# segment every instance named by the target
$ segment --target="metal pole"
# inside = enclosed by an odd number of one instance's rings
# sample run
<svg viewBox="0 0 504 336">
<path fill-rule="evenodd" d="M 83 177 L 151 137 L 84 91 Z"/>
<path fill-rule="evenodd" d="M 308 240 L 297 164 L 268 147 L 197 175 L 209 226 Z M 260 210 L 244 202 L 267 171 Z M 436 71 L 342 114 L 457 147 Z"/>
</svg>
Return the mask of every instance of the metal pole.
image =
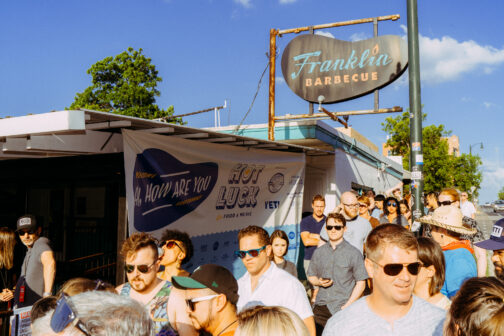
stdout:
<svg viewBox="0 0 504 336">
<path fill-rule="evenodd" d="M 417 0 L 407 0 L 408 45 L 409 71 L 409 90 L 410 112 L 410 164 L 412 175 L 412 194 L 414 198 L 413 209 L 412 213 L 415 220 L 423 215 L 423 202 L 422 197 L 424 184 L 423 175 L 423 159 L 422 136 L 422 116 L 421 105 L 420 82 L 420 71 L 419 50 L 418 27 Z"/>
<path fill-rule="evenodd" d="M 274 141 L 275 107 L 275 76 L 276 54 L 276 37 L 279 31 L 275 29 L 270 29 L 270 49 L 269 53 L 270 61 L 269 65 L 270 69 L 269 84 L 269 110 L 268 133 L 268 138 L 270 141 Z"/>
</svg>

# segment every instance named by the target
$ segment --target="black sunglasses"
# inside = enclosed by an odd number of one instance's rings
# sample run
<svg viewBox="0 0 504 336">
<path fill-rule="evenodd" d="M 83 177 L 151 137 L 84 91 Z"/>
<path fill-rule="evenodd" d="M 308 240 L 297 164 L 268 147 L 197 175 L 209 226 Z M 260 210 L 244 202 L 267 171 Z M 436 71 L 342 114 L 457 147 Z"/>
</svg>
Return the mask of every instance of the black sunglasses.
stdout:
<svg viewBox="0 0 504 336">
<path fill-rule="evenodd" d="M 452 201 L 443 201 L 438 203 L 441 205 L 446 206 L 452 205 L 451 204 L 455 202 Z"/>
<path fill-rule="evenodd" d="M 171 241 L 166 241 L 160 244 L 160 246 L 161 248 L 165 246 L 169 249 L 173 248 L 175 246 L 179 247 L 179 250 L 180 248 L 183 252 L 183 250 L 180 245 L 175 242 L 176 241 L 170 240 Z"/>
<path fill-rule="evenodd" d="M 266 247 L 266 245 L 265 245 L 260 248 L 257 249 L 243 250 L 236 251 L 234 252 L 235 256 L 236 256 L 242 259 L 248 254 L 249 255 L 252 257 L 257 257 L 261 251 L 265 249 Z"/>
<path fill-rule="evenodd" d="M 62 332 L 67 326 L 71 324 L 78 328 L 79 330 L 87 336 L 91 336 L 85 325 L 78 317 L 75 309 L 65 294 L 61 294 L 60 298 L 57 300 L 56 307 L 51 317 L 50 324 L 52 330 L 57 333 Z"/>
<path fill-rule="evenodd" d="M 330 225 L 326 225 L 327 230 L 330 231 L 334 229 L 336 229 L 338 231 L 342 230 L 345 227 L 341 225 L 333 225 L 335 226 Z"/>
<path fill-rule="evenodd" d="M 393 202 L 389 202 L 388 201 L 387 206 L 397 207 L 398 206 L 397 203 Z"/>
<path fill-rule="evenodd" d="M 32 235 L 30 234 L 34 234 L 35 232 L 35 230 L 21 230 L 19 232 L 18 230 L 18 234 L 21 236 L 24 236 L 26 233 Z"/>
<path fill-rule="evenodd" d="M 125 264 L 124 268 L 127 273 L 131 273 L 135 270 L 135 266 L 137 268 L 140 273 L 147 273 L 152 266 L 155 265 L 156 262 L 154 262 L 150 265 L 146 265 L 146 264 L 139 265 Z"/>
<path fill-rule="evenodd" d="M 408 264 L 394 263 L 383 265 L 380 264 L 373 260 L 368 258 L 370 260 L 376 264 L 377 265 L 383 268 L 385 274 L 389 275 L 390 276 L 396 276 L 401 273 L 404 267 L 406 267 L 409 273 L 414 276 L 418 275 L 420 269 L 423 263 L 419 262 L 410 263 Z"/>
</svg>

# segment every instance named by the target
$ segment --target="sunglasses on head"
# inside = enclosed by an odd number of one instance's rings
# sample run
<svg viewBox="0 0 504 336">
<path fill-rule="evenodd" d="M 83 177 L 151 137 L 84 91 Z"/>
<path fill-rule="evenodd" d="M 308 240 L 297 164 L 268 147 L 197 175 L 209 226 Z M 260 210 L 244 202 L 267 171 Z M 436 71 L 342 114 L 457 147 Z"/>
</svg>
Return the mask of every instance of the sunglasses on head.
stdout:
<svg viewBox="0 0 504 336">
<path fill-rule="evenodd" d="M 370 260 L 377 265 L 383 268 L 385 274 L 391 276 L 396 276 L 401 273 L 404 267 L 406 267 L 406 268 L 410 274 L 414 276 L 418 275 L 420 269 L 423 263 L 419 262 L 410 263 L 408 264 L 394 263 L 383 265 L 380 264 L 373 260 L 368 258 Z"/>
<path fill-rule="evenodd" d="M 91 336 L 85 325 L 78 317 L 75 309 L 72 304 L 68 298 L 65 294 L 61 294 L 60 298 L 57 300 L 56 307 L 51 317 L 50 324 L 52 330 L 57 333 L 62 332 L 67 326 L 71 324 L 78 328 L 79 330 L 87 336 Z"/>
<path fill-rule="evenodd" d="M 187 307 L 189 308 L 191 312 L 194 312 L 195 308 L 195 303 L 203 301 L 211 300 L 212 299 L 219 296 L 221 294 L 216 294 L 212 295 L 201 297 L 189 299 L 185 299 Z"/>
<path fill-rule="evenodd" d="M 160 244 L 160 246 L 161 248 L 165 246 L 169 249 L 173 248 L 175 246 L 179 247 L 179 249 L 181 249 L 182 251 L 182 249 L 179 244 L 178 245 L 175 241 L 171 240 L 170 241 L 166 241 Z"/>
<path fill-rule="evenodd" d="M 388 201 L 387 206 L 397 207 L 398 206 L 397 203 L 393 202 L 389 202 Z"/>
<path fill-rule="evenodd" d="M 334 229 L 338 231 L 342 230 L 345 227 L 341 225 L 326 225 L 327 230 L 330 231 Z"/>
<path fill-rule="evenodd" d="M 125 264 L 124 268 L 127 273 L 131 273 L 134 272 L 135 268 L 136 267 L 140 273 L 148 273 L 150 268 L 155 265 L 155 263 L 154 261 L 151 265 L 147 265 L 145 264 L 139 265 Z"/>
<path fill-rule="evenodd" d="M 242 259 L 248 254 L 249 255 L 252 257 L 257 257 L 261 251 L 265 249 L 266 247 L 266 245 L 265 245 L 260 248 L 257 249 L 243 250 L 236 251 L 234 252 L 235 256 L 236 256 Z"/>
</svg>

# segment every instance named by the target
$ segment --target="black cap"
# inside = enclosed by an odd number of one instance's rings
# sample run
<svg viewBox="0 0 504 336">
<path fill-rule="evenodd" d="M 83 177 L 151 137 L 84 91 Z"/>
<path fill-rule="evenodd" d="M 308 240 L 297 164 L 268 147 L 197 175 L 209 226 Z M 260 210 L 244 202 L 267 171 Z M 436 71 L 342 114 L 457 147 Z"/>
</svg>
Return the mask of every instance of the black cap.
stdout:
<svg viewBox="0 0 504 336">
<path fill-rule="evenodd" d="M 17 221 L 17 227 L 16 231 L 25 230 L 35 230 L 37 227 L 37 222 L 35 216 L 26 214 L 26 215 L 21 216 Z"/>
<path fill-rule="evenodd" d="M 175 287 L 179 289 L 197 289 L 208 288 L 219 294 L 225 294 L 228 301 L 235 305 L 238 300 L 238 284 L 232 273 L 229 270 L 222 266 L 214 264 L 207 264 L 198 267 L 189 277 L 175 276 L 172 277 L 172 282 Z"/>
</svg>

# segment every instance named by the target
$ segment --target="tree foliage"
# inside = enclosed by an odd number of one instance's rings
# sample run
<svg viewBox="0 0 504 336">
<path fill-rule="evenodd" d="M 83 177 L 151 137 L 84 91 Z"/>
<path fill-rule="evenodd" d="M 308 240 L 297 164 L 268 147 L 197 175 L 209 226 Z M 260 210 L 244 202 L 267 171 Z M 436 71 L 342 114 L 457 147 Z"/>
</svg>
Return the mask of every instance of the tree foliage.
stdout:
<svg viewBox="0 0 504 336">
<path fill-rule="evenodd" d="M 77 93 L 74 101 L 70 107 L 71 109 L 82 108 L 115 113 L 149 119 L 163 118 L 172 116 L 174 111 L 173 106 L 169 106 L 166 110 L 160 109 L 155 103 L 160 94 L 156 87 L 162 80 L 151 60 L 142 54 L 142 48 L 137 51 L 131 48 L 113 57 L 109 56 L 92 65 L 86 72 L 92 77 L 92 84 L 81 93 Z M 180 118 L 171 122 L 182 123 Z"/>
<path fill-rule="evenodd" d="M 502 187 L 498 194 L 498 199 L 500 200 L 504 200 L 504 187 Z"/>
<path fill-rule="evenodd" d="M 422 131 L 423 145 L 423 162 L 424 192 L 437 191 L 447 187 L 455 187 L 468 192 L 473 185 L 476 189 L 472 196 L 476 196 L 482 180 L 482 175 L 479 169 L 481 162 L 480 157 L 467 154 L 463 154 L 459 157 L 448 154 L 448 142 L 443 138 L 450 135 L 451 131 L 447 131 L 443 125 L 430 125 L 423 127 Z M 403 167 L 408 170 L 410 166 L 410 113 L 407 111 L 401 115 L 396 117 L 388 117 L 382 125 L 382 128 L 389 136 L 386 144 L 391 148 L 392 155 L 401 155 L 403 158 Z M 426 114 L 421 116 L 425 120 Z"/>
</svg>

